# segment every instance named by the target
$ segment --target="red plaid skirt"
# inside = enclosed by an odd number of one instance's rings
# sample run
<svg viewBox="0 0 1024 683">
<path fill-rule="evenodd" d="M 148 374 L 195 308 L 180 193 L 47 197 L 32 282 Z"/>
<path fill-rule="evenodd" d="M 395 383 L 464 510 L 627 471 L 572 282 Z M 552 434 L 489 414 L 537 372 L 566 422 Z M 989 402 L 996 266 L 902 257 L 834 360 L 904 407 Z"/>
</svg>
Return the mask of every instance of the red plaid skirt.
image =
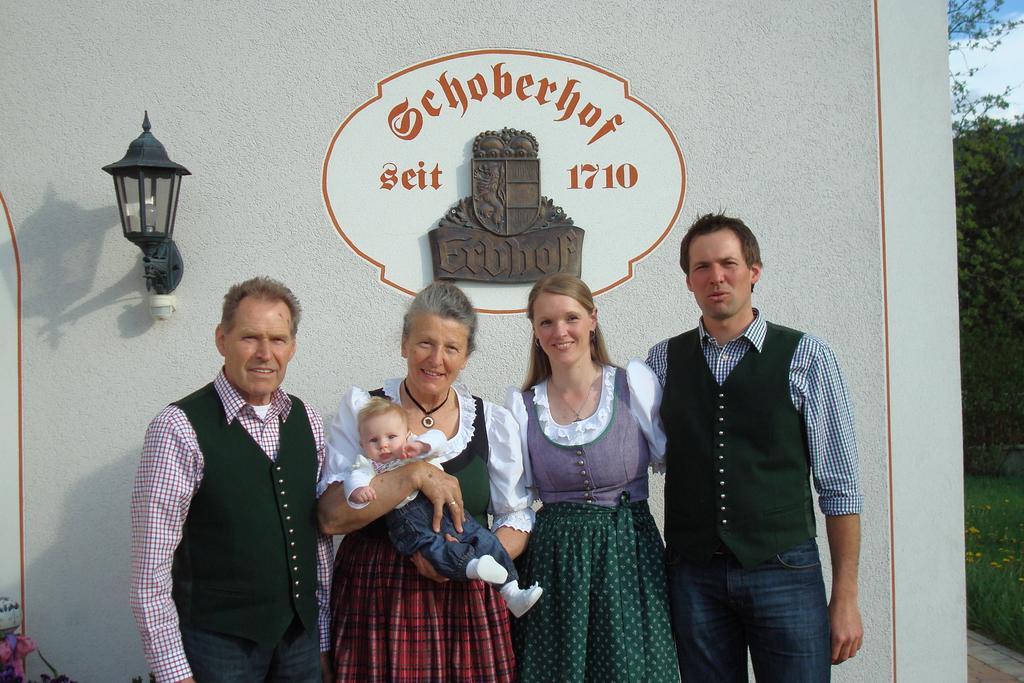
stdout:
<svg viewBox="0 0 1024 683">
<path fill-rule="evenodd" d="M 346 536 L 335 557 L 331 596 L 332 612 L 332 656 L 338 682 L 355 681 L 480 682 L 515 680 L 515 660 L 510 637 L 508 609 L 496 590 L 481 581 L 436 583 L 420 576 L 409 559 L 398 554 L 388 540 L 374 538 L 357 532 Z"/>
</svg>

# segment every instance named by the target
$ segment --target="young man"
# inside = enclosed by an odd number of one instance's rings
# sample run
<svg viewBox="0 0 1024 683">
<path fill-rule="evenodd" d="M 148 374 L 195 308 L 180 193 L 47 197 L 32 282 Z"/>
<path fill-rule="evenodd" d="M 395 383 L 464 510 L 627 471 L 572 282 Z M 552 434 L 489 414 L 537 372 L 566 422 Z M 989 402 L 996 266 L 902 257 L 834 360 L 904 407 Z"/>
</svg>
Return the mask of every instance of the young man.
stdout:
<svg viewBox="0 0 1024 683">
<path fill-rule="evenodd" d="M 301 308 L 290 289 L 270 278 L 254 278 L 229 289 L 214 340 L 225 364 L 212 383 L 167 407 L 149 424 L 131 501 L 133 571 L 130 600 L 148 660 L 159 683 L 183 681 L 321 681 L 321 665 L 329 648 L 330 539 L 319 533 L 315 523 L 315 490 L 324 458 L 324 425 L 315 410 L 280 389 L 293 354 Z M 325 667 L 322 680 L 332 680 Z"/>
<path fill-rule="evenodd" d="M 832 350 L 818 338 L 767 322 L 751 301 L 751 293 L 763 270 L 756 238 L 741 220 L 718 214 L 700 216 L 682 239 L 680 264 L 702 314 L 697 328 L 653 346 L 647 361 L 664 386 L 661 414 L 668 438 L 665 527 L 673 621 L 683 681 L 746 681 L 748 649 L 758 681 L 828 681 L 831 666 L 857 654 L 863 634 L 857 599 L 857 572 L 862 504 L 852 417 L 847 391 Z M 813 478 L 826 524 L 833 570 L 832 598 L 827 603 L 817 548 L 809 475 Z"/>
</svg>

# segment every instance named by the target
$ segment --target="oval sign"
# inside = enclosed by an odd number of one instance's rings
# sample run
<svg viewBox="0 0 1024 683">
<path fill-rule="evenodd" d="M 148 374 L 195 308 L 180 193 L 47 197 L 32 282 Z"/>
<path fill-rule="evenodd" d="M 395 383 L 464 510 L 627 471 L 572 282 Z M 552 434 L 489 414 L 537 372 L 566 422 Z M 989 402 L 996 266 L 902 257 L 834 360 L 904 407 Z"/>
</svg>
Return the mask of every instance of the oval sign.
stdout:
<svg viewBox="0 0 1024 683">
<path fill-rule="evenodd" d="M 685 187 L 685 166 L 677 138 L 659 114 L 631 93 L 627 79 L 578 58 L 526 50 L 490 49 L 456 53 L 415 64 L 378 82 L 376 95 L 344 118 L 331 141 L 323 163 L 322 188 L 327 211 L 340 235 L 356 253 L 378 268 L 380 281 L 411 295 L 434 279 L 435 266 L 458 281 L 482 313 L 522 313 L 531 283 L 513 280 L 555 270 L 575 259 L 582 277 L 598 295 L 632 278 L 633 265 L 648 254 L 665 238 L 681 211 Z M 454 222 L 483 226 L 499 240 L 443 239 L 429 233 Z M 497 162 L 481 163 L 481 154 L 521 159 L 501 162 L 502 183 L 490 183 Z M 536 228 L 549 224 L 563 231 L 561 239 Z"/>
</svg>

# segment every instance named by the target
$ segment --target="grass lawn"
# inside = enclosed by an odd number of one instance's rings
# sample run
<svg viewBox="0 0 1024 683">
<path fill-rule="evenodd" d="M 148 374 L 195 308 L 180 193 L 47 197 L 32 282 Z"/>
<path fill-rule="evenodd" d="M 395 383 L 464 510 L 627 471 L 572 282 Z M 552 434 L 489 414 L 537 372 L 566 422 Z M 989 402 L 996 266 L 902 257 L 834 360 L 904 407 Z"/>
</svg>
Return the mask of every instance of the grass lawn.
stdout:
<svg viewBox="0 0 1024 683">
<path fill-rule="evenodd" d="M 1019 652 L 1024 653 L 1024 477 L 965 476 L 965 517 L 967 618 L 970 627 Z"/>
</svg>

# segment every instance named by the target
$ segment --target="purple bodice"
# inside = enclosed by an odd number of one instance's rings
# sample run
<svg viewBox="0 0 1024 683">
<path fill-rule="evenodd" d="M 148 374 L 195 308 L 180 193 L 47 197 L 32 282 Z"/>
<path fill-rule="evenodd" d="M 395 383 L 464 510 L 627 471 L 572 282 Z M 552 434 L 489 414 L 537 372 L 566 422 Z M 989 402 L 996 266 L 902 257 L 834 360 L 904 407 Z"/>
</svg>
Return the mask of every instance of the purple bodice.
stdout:
<svg viewBox="0 0 1024 683">
<path fill-rule="evenodd" d="M 617 505 L 622 492 L 628 492 L 632 503 L 648 498 L 648 477 L 649 451 L 647 441 L 630 410 L 631 398 L 624 369 L 617 368 L 615 372 L 613 414 L 606 429 L 594 440 L 577 446 L 564 446 L 549 440 L 540 427 L 532 388 L 522 393 L 528 416 L 527 441 L 534 485 L 545 505 L 567 502 L 590 503 L 611 507 Z"/>
</svg>

